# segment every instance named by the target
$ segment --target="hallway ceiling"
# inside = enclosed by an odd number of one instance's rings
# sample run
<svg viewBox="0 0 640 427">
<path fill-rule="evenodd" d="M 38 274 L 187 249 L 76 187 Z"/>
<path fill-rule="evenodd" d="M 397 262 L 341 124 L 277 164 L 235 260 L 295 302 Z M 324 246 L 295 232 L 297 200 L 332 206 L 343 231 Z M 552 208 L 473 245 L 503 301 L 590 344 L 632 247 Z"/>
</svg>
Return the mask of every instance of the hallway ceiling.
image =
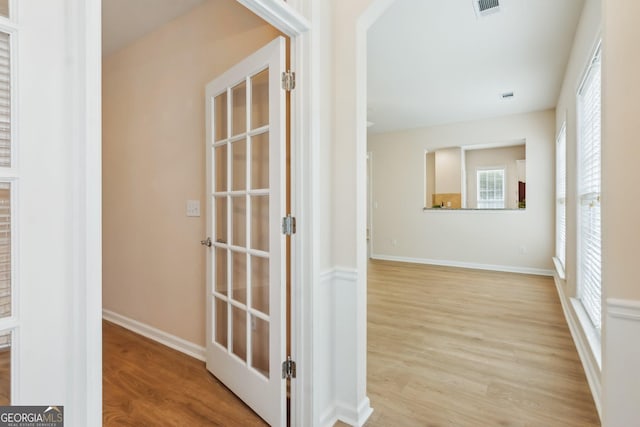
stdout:
<svg viewBox="0 0 640 427">
<path fill-rule="evenodd" d="M 368 131 L 375 133 L 452 123 L 548 109 L 556 105 L 578 22 L 584 5 L 584 0 L 500 0 L 501 11 L 482 17 L 477 17 L 472 0 L 396 0 L 368 32 L 368 121 L 374 122 Z M 502 93 L 513 92 L 514 97 L 503 100 Z"/>
<path fill-rule="evenodd" d="M 106 56 L 120 49 L 152 31 L 156 28 L 187 12 L 194 7 L 204 2 L 206 0 L 103 0 L 102 5 L 102 55 Z"/>
</svg>

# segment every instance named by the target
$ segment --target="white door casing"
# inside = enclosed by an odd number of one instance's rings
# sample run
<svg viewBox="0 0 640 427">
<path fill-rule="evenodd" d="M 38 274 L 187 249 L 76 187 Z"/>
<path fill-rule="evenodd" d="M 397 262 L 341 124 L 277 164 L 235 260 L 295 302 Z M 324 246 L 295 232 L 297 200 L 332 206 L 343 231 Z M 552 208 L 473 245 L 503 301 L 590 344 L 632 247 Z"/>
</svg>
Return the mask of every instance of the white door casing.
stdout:
<svg viewBox="0 0 640 427">
<path fill-rule="evenodd" d="M 206 362 L 209 370 L 272 426 L 285 425 L 285 382 L 281 377 L 281 362 L 286 358 L 285 239 L 279 228 L 281 219 L 285 214 L 285 96 L 280 82 L 285 66 L 285 39 L 279 37 L 206 85 L 206 139 L 208 208 L 207 213 L 207 234 L 212 239 L 207 258 L 207 295 Z M 257 104 L 266 94 L 268 98 L 268 120 Z M 267 174 L 263 163 L 265 154 L 268 158 Z M 268 89 L 267 93 L 259 89 L 265 85 Z"/>
</svg>

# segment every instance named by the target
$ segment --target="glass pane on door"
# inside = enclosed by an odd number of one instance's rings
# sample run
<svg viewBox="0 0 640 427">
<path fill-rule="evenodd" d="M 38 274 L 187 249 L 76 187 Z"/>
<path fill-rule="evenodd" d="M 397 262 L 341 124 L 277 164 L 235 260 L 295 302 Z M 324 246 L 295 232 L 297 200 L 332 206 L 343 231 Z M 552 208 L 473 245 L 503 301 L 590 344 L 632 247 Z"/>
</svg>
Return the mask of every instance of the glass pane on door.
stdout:
<svg viewBox="0 0 640 427">
<path fill-rule="evenodd" d="M 242 247 L 246 246 L 246 201 L 245 196 L 231 197 L 232 215 L 232 245 Z"/>
<path fill-rule="evenodd" d="M 232 89 L 232 134 L 233 136 L 245 133 L 247 129 L 246 110 L 246 82 L 243 81 Z"/>
<path fill-rule="evenodd" d="M 251 248 L 263 251 L 269 251 L 269 197 L 265 195 L 260 195 L 251 197 Z"/>
<path fill-rule="evenodd" d="M 232 155 L 232 190 L 237 191 L 246 189 L 246 148 L 246 139 L 241 139 L 243 140 L 233 142 L 231 145 Z"/>
<path fill-rule="evenodd" d="M 215 341 L 219 344 L 226 348 L 227 346 L 227 302 L 223 300 L 218 298 L 214 298 L 215 302 L 214 312 L 215 314 L 215 327 L 214 331 L 215 335 Z"/>
<path fill-rule="evenodd" d="M 214 102 L 214 117 L 215 119 L 213 124 L 214 128 L 214 142 L 227 138 L 227 93 L 226 91 L 221 94 L 215 97 Z"/>
<path fill-rule="evenodd" d="M 213 187 L 215 192 L 222 192 L 227 191 L 227 144 L 221 145 L 214 148 L 214 170 L 213 175 L 215 183 Z"/>
<path fill-rule="evenodd" d="M 214 240 L 218 243 L 228 243 L 227 230 L 227 199 L 226 195 L 221 197 L 214 197 L 215 211 L 215 225 Z"/>
<path fill-rule="evenodd" d="M 269 132 L 265 132 L 260 134 L 256 135 L 251 138 L 251 164 L 250 168 L 251 174 L 251 189 L 265 189 L 269 188 Z"/>
<path fill-rule="evenodd" d="M 252 286 L 251 307 L 256 310 L 268 315 L 269 313 L 269 292 L 270 288 L 269 283 L 269 259 L 261 257 L 253 256 L 251 259 L 251 270 Z"/>
<path fill-rule="evenodd" d="M 246 304 L 247 290 L 247 255 L 244 253 L 236 252 L 232 252 L 232 264 L 233 268 L 232 283 L 232 298 L 237 301 L 243 304 Z"/>
<path fill-rule="evenodd" d="M 246 334 L 246 311 L 232 305 L 232 336 L 233 334 L 232 343 L 232 350 L 234 354 L 244 361 L 246 361 L 246 351 L 247 347 Z"/>
<path fill-rule="evenodd" d="M 251 334 L 252 352 L 251 365 L 263 375 L 268 378 L 269 376 L 269 323 L 261 318 L 251 315 Z"/>
<path fill-rule="evenodd" d="M 252 101 L 251 110 L 251 129 L 255 129 L 267 125 L 269 122 L 268 96 L 269 70 L 265 69 L 251 78 Z"/>
<path fill-rule="evenodd" d="M 215 250 L 215 256 L 214 260 L 215 264 L 214 269 L 215 267 L 214 287 L 215 291 L 223 295 L 227 295 L 228 283 L 227 276 L 228 278 L 227 265 L 227 249 L 216 247 Z"/>
</svg>

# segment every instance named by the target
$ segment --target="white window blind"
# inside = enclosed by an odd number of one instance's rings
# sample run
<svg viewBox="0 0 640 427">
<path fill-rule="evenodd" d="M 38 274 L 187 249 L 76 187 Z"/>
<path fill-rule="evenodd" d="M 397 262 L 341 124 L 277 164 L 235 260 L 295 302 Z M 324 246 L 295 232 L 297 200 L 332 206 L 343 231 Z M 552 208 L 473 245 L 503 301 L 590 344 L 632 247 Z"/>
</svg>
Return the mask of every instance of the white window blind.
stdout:
<svg viewBox="0 0 640 427">
<path fill-rule="evenodd" d="M 505 173 L 504 169 L 489 169 L 485 170 L 477 170 L 477 206 L 481 209 L 500 209 L 505 207 L 505 186 L 504 177 Z"/>
<path fill-rule="evenodd" d="M 566 124 L 563 124 L 557 139 L 556 146 L 556 257 L 563 269 L 565 268 L 566 252 Z"/>
<path fill-rule="evenodd" d="M 11 69 L 10 64 L 10 35 L 0 31 L 0 167 L 11 167 L 11 96 L 10 73 Z"/>
<path fill-rule="evenodd" d="M 578 95 L 579 123 L 578 146 L 578 190 L 579 200 L 578 267 L 578 296 L 591 320 L 595 328 L 599 330 L 601 325 L 601 226 L 600 203 L 601 181 L 601 80 L 600 49 L 598 48 Z"/>
</svg>

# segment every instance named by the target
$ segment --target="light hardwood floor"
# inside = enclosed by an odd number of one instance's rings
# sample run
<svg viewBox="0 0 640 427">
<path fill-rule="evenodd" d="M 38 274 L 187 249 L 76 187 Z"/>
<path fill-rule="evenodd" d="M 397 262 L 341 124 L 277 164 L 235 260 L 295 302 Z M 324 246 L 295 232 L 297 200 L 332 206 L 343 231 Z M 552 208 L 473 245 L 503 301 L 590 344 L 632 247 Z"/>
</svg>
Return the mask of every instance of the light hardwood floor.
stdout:
<svg viewBox="0 0 640 427">
<path fill-rule="evenodd" d="M 498 426 L 587 427 L 600 425 L 582 368 L 565 322 L 552 278 L 377 261 L 369 264 L 368 311 L 368 392 L 374 411 L 367 427 L 485 427 Z M 104 322 L 104 426 L 263 426 L 264 422 L 205 370 L 203 363 L 110 323 Z"/>
<path fill-rule="evenodd" d="M 7 406 L 5 405 L 10 405 L 11 375 L 11 351 L 10 347 L 8 348 L 0 349 L 0 405 Z"/>
<path fill-rule="evenodd" d="M 257 415 L 223 385 L 206 371 L 204 363 L 106 321 L 103 324 L 103 426 L 110 426 L 263 426 L 267 425 Z"/>
<path fill-rule="evenodd" d="M 378 261 L 369 263 L 368 302 L 368 392 L 374 412 L 366 425 L 370 427 L 387 426 L 471 426 L 475 427 L 500 426 L 588 427 L 600 424 L 584 373 L 563 315 L 552 278 L 535 276 Z"/>
</svg>

